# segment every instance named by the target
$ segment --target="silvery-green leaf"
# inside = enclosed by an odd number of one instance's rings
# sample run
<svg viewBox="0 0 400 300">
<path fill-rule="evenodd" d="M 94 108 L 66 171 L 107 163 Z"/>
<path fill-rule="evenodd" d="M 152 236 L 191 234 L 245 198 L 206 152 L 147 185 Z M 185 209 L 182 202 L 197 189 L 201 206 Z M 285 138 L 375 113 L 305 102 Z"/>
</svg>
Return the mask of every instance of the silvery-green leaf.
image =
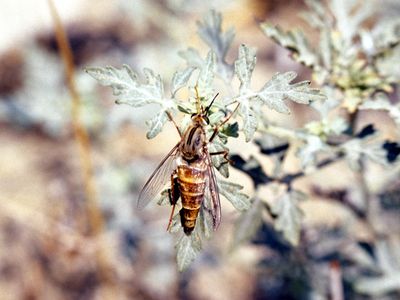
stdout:
<svg viewBox="0 0 400 300">
<path fill-rule="evenodd" d="M 242 211 L 249 209 L 250 205 L 249 197 L 245 194 L 240 192 L 243 188 L 241 185 L 221 180 L 218 181 L 219 190 L 220 194 L 222 194 L 225 198 L 231 202 L 231 203 L 237 210 Z"/>
<path fill-rule="evenodd" d="M 300 159 L 301 161 L 302 168 L 304 169 L 310 166 L 314 165 L 317 159 L 317 155 L 323 151 L 327 150 L 327 145 L 322 141 L 321 137 L 313 135 L 307 135 L 305 138 L 305 144 L 299 148 L 299 149 L 296 154 Z"/>
<path fill-rule="evenodd" d="M 207 55 L 205 63 L 202 67 L 197 81 L 197 86 L 199 94 L 200 97 L 204 97 L 206 99 L 212 98 L 214 96 L 213 93 L 212 83 L 213 85 L 215 67 L 216 57 L 215 55 L 211 50 Z"/>
<path fill-rule="evenodd" d="M 93 68 L 87 68 L 86 72 L 96 79 L 101 84 L 105 86 L 109 86 L 113 89 L 113 93 L 117 98 L 116 102 L 130 105 L 134 107 L 140 107 L 146 104 L 153 103 L 163 104 L 163 85 L 160 76 L 154 74 L 150 69 L 144 69 L 146 79 L 146 83 L 140 83 L 136 74 L 125 64 L 121 69 L 113 68 L 115 67 Z"/>
<path fill-rule="evenodd" d="M 312 108 L 319 112 L 322 118 L 328 117 L 329 113 L 340 104 L 339 98 L 340 100 L 340 95 L 337 90 L 333 88 L 328 86 L 324 86 L 321 90 L 322 93 L 326 96 L 325 100 L 319 101 L 313 101 L 310 105 Z"/>
<path fill-rule="evenodd" d="M 208 117 L 210 122 L 210 125 L 214 125 L 218 123 L 225 117 L 225 113 L 221 110 L 217 110 L 219 111 L 212 112 Z"/>
<path fill-rule="evenodd" d="M 211 158 L 212 162 L 214 166 L 220 173 L 222 175 L 226 178 L 229 177 L 229 165 L 226 161 L 226 159 L 222 156 L 224 155 L 212 155 Z M 219 136 L 216 136 L 213 141 L 209 145 L 209 151 L 210 153 L 223 151 L 227 151 L 229 150 L 222 142 Z"/>
<path fill-rule="evenodd" d="M 171 91 L 173 97 L 177 91 L 186 85 L 191 76 L 193 72 L 196 68 L 194 67 L 190 67 L 182 71 L 178 71 L 174 73 L 172 80 L 171 87 Z"/>
<path fill-rule="evenodd" d="M 150 128 L 146 135 L 147 138 L 150 139 L 154 138 L 156 135 L 160 133 L 164 125 L 168 120 L 167 114 L 166 114 L 165 110 L 163 110 L 157 114 L 151 119 L 148 121 L 146 121 L 146 123 Z"/>
<path fill-rule="evenodd" d="M 234 29 L 231 28 L 225 32 L 222 32 L 222 15 L 214 10 L 210 10 L 208 14 L 204 17 L 202 22 L 197 22 L 198 28 L 198 34 L 202 39 L 213 51 L 217 55 L 218 61 L 223 62 L 235 35 Z"/>
<path fill-rule="evenodd" d="M 331 20 L 327 20 L 328 16 L 324 5 L 321 1 L 317 0 L 306 0 L 305 2 L 307 6 L 309 9 L 307 12 L 301 13 L 301 17 L 310 24 L 310 26 L 314 27 L 315 28 L 324 28 L 326 23 Z"/>
<path fill-rule="evenodd" d="M 182 231 L 181 218 L 179 212 L 176 212 L 171 221 L 171 224 L 169 228 L 169 232 L 171 233 L 175 233 L 180 232 Z"/>
<path fill-rule="evenodd" d="M 331 10 L 335 17 L 336 21 L 336 26 L 344 39 L 346 46 L 351 44 L 353 38 L 358 32 L 360 28 L 360 24 L 373 13 L 375 8 L 372 2 L 369 3 L 369 5 L 359 5 L 358 1 L 354 0 L 333 0 L 329 2 Z"/>
<path fill-rule="evenodd" d="M 360 105 L 360 109 L 361 109 L 384 110 L 388 112 L 390 117 L 395 121 L 398 126 L 400 126 L 400 105 L 392 105 L 389 101 L 388 97 L 384 94 L 382 93 L 378 93 L 373 99 L 369 99 L 364 102 Z"/>
<path fill-rule="evenodd" d="M 179 271 L 183 271 L 189 267 L 199 253 L 201 249 L 201 242 L 200 238 L 197 233 L 193 231 L 191 235 L 182 234 L 181 238 L 178 241 L 176 246 L 177 252 L 177 263 Z"/>
<path fill-rule="evenodd" d="M 285 73 L 278 73 L 273 76 L 271 80 L 269 80 L 259 92 L 256 96 L 272 109 L 282 113 L 289 113 L 289 110 L 283 100 L 285 99 L 289 99 L 298 103 L 307 104 L 311 101 L 325 100 L 325 96 L 318 90 L 309 87 L 309 81 L 304 81 L 292 84 L 289 83 L 297 76 L 295 72 L 287 72 Z"/>
<path fill-rule="evenodd" d="M 201 57 L 197 50 L 193 48 L 188 48 L 187 50 L 179 51 L 178 54 L 185 60 L 186 60 L 187 65 L 194 67 L 200 68 L 204 65 L 204 61 Z"/>
<path fill-rule="evenodd" d="M 387 79 L 393 82 L 398 82 L 400 79 L 400 71 L 397 65 L 400 59 L 400 45 L 395 46 L 397 47 L 391 48 L 386 48 L 384 51 L 381 56 L 379 56 L 376 60 L 376 66 L 380 74 L 389 78 Z"/>
<path fill-rule="evenodd" d="M 297 245 L 299 241 L 300 236 L 301 224 L 303 217 L 303 213 L 299 206 L 299 202 L 305 198 L 304 194 L 300 192 L 292 190 L 284 194 L 281 198 L 277 199 L 271 207 L 271 210 L 273 214 L 277 215 L 274 225 L 277 230 L 282 232 L 284 237 L 293 245 Z"/>
<path fill-rule="evenodd" d="M 170 202 L 168 189 L 167 189 L 163 191 L 162 190 L 161 195 L 157 203 L 157 204 L 161 206 L 170 205 Z"/>
<path fill-rule="evenodd" d="M 345 152 L 346 156 L 346 160 L 352 169 L 358 171 L 361 167 L 360 163 L 363 156 L 379 164 L 383 165 L 387 165 L 386 152 L 382 147 L 381 143 L 374 142 L 370 142 L 371 137 L 364 139 L 353 139 L 345 143 L 340 146 Z"/>
<path fill-rule="evenodd" d="M 251 102 L 247 100 L 248 101 L 242 101 L 240 102 L 239 111 L 239 115 L 242 117 L 243 121 L 243 126 L 242 130 L 243 130 L 245 136 L 246 142 L 249 142 L 253 137 L 258 125 L 258 116 L 257 112 L 253 109 L 252 104 Z"/>
<path fill-rule="evenodd" d="M 362 293 L 377 297 L 400 289 L 400 262 L 398 252 L 399 243 L 397 239 L 389 239 L 385 240 L 378 240 L 375 244 L 376 256 L 377 264 L 376 268 L 382 273 L 373 277 L 362 277 L 357 280 L 355 284 L 356 290 Z"/>
<path fill-rule="evenodd" d="M 315 66 L 318 62 L 318 58 L 314 52 L 309 45 L 308 41 L 302 31 L 296 29 L 291 31 L 285 32 L 280 28 L 267 23 L 262 23 L 261 28 L 266 35 L 274 40 L 279 44 L 284 47 L 294 52 L 294 58 L 299 62 L 305 65 L 310 67 Z"/>
<path fill-rule="evenodd" d="M 320 41 L 319 46 L 320 44 L 320 50 L 319 52 L 321 56 L 322 62 L 325 68 L 329 70 L 331 69 L 332 65 L 332 56 L 333 56 L 330 36 L 331 32 L 329 30 L 325 29 L 321 31 L 320 37 Z"/>
<path fill-rule="evenodd" d="M 255 53 L 256 53 L 255 49 L 250 48 L 243 44 L 239 48 L 239 53 L 238 58 L 235 62 L 234 67 L 235 65 L 235 72 L 239 79 L 241 83 L 240 87 L 240 91 L 247 90 L 250 86 L 251 77 L 256 63 L 256 57 Z"/>
<path fill-rule="evenodd" d="M 250 208 L 243 213 L 238 220 L 235 225 L 234 235 L 231 248 L 235 248 L 239 245 L 246 242 L 252 238 L 253 238 L 257 231 L 260 227 L 262 223 L 263 204 L 259 198 L 255 198 L 250 200 L 251 204 Z"/>
<path fill-rule="evenodd" d="M 398 291 L 400 288 L 400 270 L 399 272 L 379 277 L 363 277 L 357 280 L 355 284 L 355 289 L 360 293 L 369 295 L 375 297 L 380 297 L 391 292 Z"/>
<path fill-rule="evenodd" d="M 203 204 L 201 209 L 199 215 L 196 226 L 199 226 L 199 230 L 206 239 L 208 239 L 211 237 L 213 230 L 213 219 L 211 214 L 210 213 L 212 207 L 209 195 L 206 195 L 203 201 Z"/>
</svg>

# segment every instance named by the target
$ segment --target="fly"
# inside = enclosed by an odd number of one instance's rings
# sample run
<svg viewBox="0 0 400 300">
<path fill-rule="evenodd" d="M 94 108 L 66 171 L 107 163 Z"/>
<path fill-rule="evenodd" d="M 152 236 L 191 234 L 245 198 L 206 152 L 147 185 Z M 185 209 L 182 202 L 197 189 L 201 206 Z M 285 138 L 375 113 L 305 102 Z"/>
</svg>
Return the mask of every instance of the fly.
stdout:
<svg viewBox="0 0 400 300">
<path fill-rule="evenodd" d="M 228 151 L 222 151 L 210 153 L 207 145 L 212 142 L 217 135 L 219 128 L 227 122 L 239 106 L 235 108 L 234 112 L 227 117 L 219 124 L 215 126 L 211 137 L 207 140 L 206 133 L 206 126 L 210 124 L 207 115 L 212 105 L 218 94 L 214 97 L 210 104 L 205 108 L 201 104 L 196 87 L 196 103 L 197 113 L 192 115 L 192 122 L 182 134 L 170 115 L 168 115 L 171 121 L 175 124 L 181 139 L 172 149 L 161 162 L 146 183 L 140 193 L 138 201 L 138 208 L 144 208 L 162 189 L 169 180 L 171 186 L 168 190 L 169 198 L 172 208 L 171 215 L 169 221 L 168 228 L 169 230 L 177 201 L 181 199 L 182 208 L 179 213 L 182 226 L 185 234 L 190 235 L 194 229 L 200 209 L 203 204 L 206 194 L 211 200 L 211 207 L 209 210 L 211 214 L 213 222 L 213 230 L 217 229 L 221 220 L 221 210 L 219 193 L 216 178 L 211 160 L 211 155 L 223 155 L 228 163 Z"/>
</svg>

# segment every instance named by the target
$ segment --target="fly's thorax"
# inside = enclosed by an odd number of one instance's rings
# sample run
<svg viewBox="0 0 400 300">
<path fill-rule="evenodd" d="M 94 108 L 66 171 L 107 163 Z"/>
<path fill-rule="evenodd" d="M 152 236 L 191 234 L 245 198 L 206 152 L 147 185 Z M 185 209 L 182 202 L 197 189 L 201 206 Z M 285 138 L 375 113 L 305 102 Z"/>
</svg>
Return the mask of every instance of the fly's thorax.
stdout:
<svg viewBox="0 0 400 300">
<path fill-rule="evenodd" d="M 206 144 L 206 137 L 204 129 L 200 124 L 192 124 L 185 132 L 180 146 L 180 150 L 183 158 L 187 161 L 194 161 L 202 158 L 204 153 L 204 147 Z"/>
</svg>

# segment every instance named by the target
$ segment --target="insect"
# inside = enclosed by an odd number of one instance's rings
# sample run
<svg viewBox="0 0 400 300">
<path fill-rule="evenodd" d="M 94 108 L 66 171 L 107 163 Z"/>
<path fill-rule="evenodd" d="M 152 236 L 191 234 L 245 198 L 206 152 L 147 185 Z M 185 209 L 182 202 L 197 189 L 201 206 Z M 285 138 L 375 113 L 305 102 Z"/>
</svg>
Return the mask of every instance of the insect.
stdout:
<svg viewBox="0 0 400 300">
<path fill-rule="evenodd" d="M 199 212 L 206 196 L 211 200 L 211 208 L 208 210 L 211 214 L 213 222 L 213 229 L 216 230 L 220 223 L 221 217 L 221 210 L 219 194 L 216 178 L 211 160 L 211 155 L 223 155 L 227 163 L 230 160 L 227 158 L 228 152 L 222 151 L 210 153 L 207 145 L 212 142 L 217 135 L 220 127 L 226 123 L 236 110 L 237 108 L 219 124 L 215 126 L 211 137 L 207 140 L 206 133 L 206 126 L 209 125 L 208 113 L 218 94 L 214 97 L 209 105 L 205 109 L 201 104 L 200 98 L 198 94 L 197 87 L 195 87 L 196 95 L 196 107 L 197 111 L 191 118 L 192 122 L 182 135 L 178 127 L 169 114 L 169 118 L 175 125 L 181 138 L 178 142 L 161 162 L 146 183 L 140 193 L 138 201 L 138 208 L 144 208 L 162 189 L 170 180 L 171 188 L 168 190 L 169 198 L 172 208 L 167 230 L 169 229 L 174 215 L 175 206 L 180 197 L 182 206 L 179 213 L 182 226 L 185 234 L 190 235 L 194 229 Z"/>
</svg>

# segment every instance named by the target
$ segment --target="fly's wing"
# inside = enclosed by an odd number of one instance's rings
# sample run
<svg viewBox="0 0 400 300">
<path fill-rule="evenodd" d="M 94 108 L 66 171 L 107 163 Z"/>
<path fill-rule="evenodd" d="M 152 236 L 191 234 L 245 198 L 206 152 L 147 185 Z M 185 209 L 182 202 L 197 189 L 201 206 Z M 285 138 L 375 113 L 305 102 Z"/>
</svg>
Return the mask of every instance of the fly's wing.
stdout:
<svg viewBox="0 0 400 300">
<path fill-rule="evenodd" d="M 137 208 L 142 209 L 157 195 L 170 179 L 171 174 L 175 170 L 176 166 L 176 161 L 175 161 L 178 149 L 179 142 L 168 154 L 161 162 L 155 170 L 144 186 L 139 195 L 137 203 Z"/>
<path fill-rule="evenodd" d="M 210 198 L 211 206 L 211 213 L 213 221 L 213 228 L 215 231 L 218 227 L 220 223 L 221 219 L 221 208 L 218 187 L 214 170 L 210 157 L 209 153 L 208 152 L 206 153 L 207 157 L 207 167 L 208 187 L 207 185 L 208 191 L 208 197 Z"/>
</svg>

